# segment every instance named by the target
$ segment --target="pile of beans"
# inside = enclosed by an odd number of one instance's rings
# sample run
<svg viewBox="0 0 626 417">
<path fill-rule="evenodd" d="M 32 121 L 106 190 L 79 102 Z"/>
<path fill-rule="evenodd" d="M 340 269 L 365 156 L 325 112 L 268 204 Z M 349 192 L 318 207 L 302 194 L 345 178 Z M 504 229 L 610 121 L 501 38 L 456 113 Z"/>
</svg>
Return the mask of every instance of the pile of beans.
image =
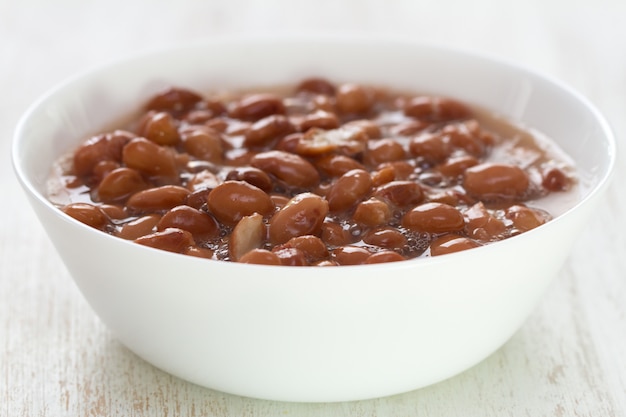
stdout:
<svg viewBox="0 0 626 417">
<path fill-rule="evenodd" d="M 392 262 L 424 256 L 435 256 L 477 247 L 528 231 L 551 219 L 548 213 L 524 204 L 547 194 L 571 188 L 570 175 L 535 148 L 522 150 L 538 155 L 531 164 L 516 164 L 509 160 L 494 160 L 495 151 L 509 142 L 510 156 L 519 151 L 509 140 L 483 127 L 472 108 L 458 101 L 444 97 L 405 94 L 354 83 L 335 84 L 320 78 L 309 78 L 292 88 L 204 96 L 182 88 L 170 88 L 152 97 L 135 120 L 122 128 L 90 137 L 71 156 L 71 163 L 62 174 L 62 187 L 72 198 L 60 208 L 67 214 L 95 228 L 136 243 L 173 252 L 219 260 L 276 265 L 347 265 Z"/>
</svg>

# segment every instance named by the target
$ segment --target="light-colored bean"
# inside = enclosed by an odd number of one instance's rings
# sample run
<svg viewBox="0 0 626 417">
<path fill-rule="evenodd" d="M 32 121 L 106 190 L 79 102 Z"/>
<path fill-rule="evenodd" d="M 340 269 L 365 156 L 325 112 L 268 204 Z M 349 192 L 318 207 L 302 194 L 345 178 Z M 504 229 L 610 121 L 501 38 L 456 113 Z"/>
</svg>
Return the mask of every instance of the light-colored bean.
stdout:
<svg viewBox="0 0 626 417">
<path fill-rule="evenodd" d="M 405 159 L 405 151 L 402 145 L 398 141 L 389 138 L 385 139 L 369 140 L 365 156 L 365 160 L 368 165 L 375 166 L 385 162 L 397 161 Z"/>
<path fill-rule="evenodd" d="M 221 163 L 223 156 L 223 150 L 221 134 L 216 130 L 205 127 L 201 129 L 194 129 L 184 132 L 182 137 L 183 141 L 183 147 L 186 152 L 198 159 L 214 163 Z"/>
<path fill-rule="evenodd" d="M 267 232 L 263 220 L 263 216 L 257 212 L 248 216 L 243 216 L 234 228 L 229 240 L 229 256 L 231 260 L 237 261 L 250 251 L 261 247 L 265 240 Z"/>
</svg>

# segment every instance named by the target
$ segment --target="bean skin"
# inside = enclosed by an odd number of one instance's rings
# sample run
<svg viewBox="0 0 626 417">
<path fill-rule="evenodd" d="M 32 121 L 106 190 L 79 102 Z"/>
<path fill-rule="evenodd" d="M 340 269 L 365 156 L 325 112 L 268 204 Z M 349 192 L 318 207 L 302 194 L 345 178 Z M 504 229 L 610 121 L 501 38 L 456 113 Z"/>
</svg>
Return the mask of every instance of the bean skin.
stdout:
<svg viewBox="0 0 626 417">
<path fill-rule="evenodd" d="M 353 221 L 359 224 L 362 224 L 370 227 L 383 225 L 388 223 L 392 216 L 392 212 L 387 203 L 375 198 L 371 198 L 358 204 L 353 215 Z"/>
<path fill-rule="evenodd" d="M 175 180 L 178 176 L 178 172 L 176 159 L 174 153 L 169 149 L 156 144 L 144 138 L 136 138 L 131 141 L 123 148 L 122 157 L 124 163 L 127 167 L 132 168 L 150 177 L 158 177 Z"/>
<path fill-rule="evenodd" d="M 202 101 L 202 96 L 190 90 L 178 88 L 169 88 L 160 92 L 151 98 L 145 105 L 146 110 L 163 111 L 168 111 L 177 114 L 187 111 L 194 107 L 198 102 Z"/>
<path fill-rule="evenodd" d="M 346 230 L 339 224 L 331 222 L 324 222 L 321 227 L 321 238 L 324 243 L 332 247 L 342 246 L 350 244 L 353 240 L 351 234 Z"/>
<path fill-rule="evenodd" d="M 354 265 L 363 264 L 366 260 L 372 254 L 366 249 L 361 247 L 353 246 L 345 246 L 334 249 L 331 254 L 333 259 L 340 265 Z"/>
<path fill-rule="evenodd" d="M 461 251 L 474 248 L 481 246 L 479 243 L 469 238 L 453 234 L 445 235 L 434 240 L 431 244 L 429 250 L 431 256 L 438 256 Z"/>
<path fill-rule="evenodd" d="M 387 249 L 401 249 L 407 245 L 407 239 L 401 232 L 394 228 L 388 227 L 382 227 L 380 228 L 372 229 L 365 233 L 362 240 L 367 244 Z"/>
<path fill-rule="evenodd" d="M 180 253 L 185 253 L 190 246 L 194 246 L 195 243 L 191 233 L 184 230 L 174 228 L 171 228 L 134 239 L 134 242 L 146 246 L 171 252 Z"/>
<path fill-rule="evenodd" d="M 157 214 L 150 214 L 138 218 L 123 225 L 120 230 L 116 234 L 117 236 L 128 240 L 134 240 L 143 236 L 151 234 L 157 231 L 156 228 L 161 218 L 161 216 Z"/>
<path fill-rule="evenodd" d="M 365 170 L 365 167 L 359 162 L 352 158 L 345 155 L 337 154 L 329 154 L 316 159 L 314 164 L 317 169 L 324 175 L 328 177 L 338 177 L 351 170 L 358 169 Z"/>
<path fill-rule="evenodd" d="M 329 191 L 327 197 L 329 207 L 330 211 L 335 212 L 347 210 L 370 193 L 372 181 L 370 175 L 367 171 L 358 169 L 349 171 L 339 178 Z"/>
<path fill-rule="evenodd" d="M 377 188 L 374 193 L 375 197 L 399 207 L 404 207 L 420 203 L 423 199 L 423 192 L 421 186 L 415 182 L 409 181 L 393 181 Z"/>
<path fill-rule="evenodd" d="M 165 211 L 177 206 L 182 205 L 191 191 L 179 186 L 167 185 L 163 186 L 147 189 L 134 194 L 127 200 L 127 207 L 134 212 L 152 212 Z"/>
<path fill-rule="evenodd" d="M 513 221 L 514 225 L 519 231 L 524 232 L 531 230 L 545 223 L 550 217 L 530 208 L 522 205 L 513 205 L 505 210 L 505 217 Z"/>
<path fill-rule="evenodd" d="M 331 83 L 326 79 L 314 77 L 302 80 L 296 88 L 296 92 L 303 92 L 319 94 L 323 95 L 332 96 L 335 94 L 336 89 L 335 85 Z"/>
<path fill-rule="evenodd" d="M 195 129 L 188 131 L 183 134 L 183 147 L 187 153 L 201 160 L 208 161 L 214 163 L 220 163 L 222 160 L 224 150 L 223 148 L 221 134 L 216 130 L 208 128 L 201 129 Z"/>
<path fill-rule="evenodd" d="M 236 167 L 226 175 L 226 180 L 245 181 L 267 192 L 271 191 L 273 184 L 272 180 L 267 173 L 257 168 L 243 166 L 245 167 Z"/>
<path fill-rule="evenodd" d="M 206 241 L 219 235 L 219 225 L 213 217 L 206 213 L 191 207 L 185 205 L 181 205 L 173 208 L 163 215 L 157 225 L 157 230 L 162 231 L 168 228 L 176 228 L 188 231 L 192 234 L 196 242 Z"/>
<path fill-rule="evenodd" d="M 181 138 L 178 129 L 177 123 L 171 114 L 164 112 L 148 113 L 142 124 L 139 134 L 149 140 L 159 145 L 174 146 L 179 142 Z"/>
<path fill-rule="evenodd" d="M 405 151 L 402 145 L 393 139 L 380 139 L 378 140 L 372 140 L 368 142 L 366 157 L 366 160 L 369 165 L 375 166 L 385 162 L 403 160 L 405 157 Z"/>
<path fill-rule="evenodd" d="M 484 163 L 468 168 L 465 172 L 463 183 L 464 188 L 471 194 L 482 199 L 490 200 L 499 199 L 516 199 L 521 198 L 528 189 L 530 182 L 528 175 L 523 169 L 515 165 L 492 163 Z"/>
<path fill-rule="evenodd" d="M 320 180 L 319 174 L 313 165 L 308 161 L 300 156 L 282 151 L 268 151 L 256 155 L 251 159 L 250 164 L 254 167 L 258 168 L 278 178 L 288 184 L 297 187 L 307 188 L 316 186 Z"/>
<path fill-rule="evenodd" d="M 255 264 L 266 265 L 281 265 L 280 258 L 274 253 L 268 250 L 264 249 L 253 249 L 245 254 L 240 258 L 238 262 L 243 263 Z"/>
<path fill-rule="evenodd" d="M 221 222 L 230 225 L 234 225 L 244 217 L 257 213 L 264 215 L 270 214 L 274 209 L 274 205 L 270 197 L 261 189 L 244 181 L 227 181 L 210 191 L 207 198 L 207 204 L 212 214 Z"/>
<path fill-rule="evenodd" d="M 438 122 L 449 121 L 467 118 L 471 116 L 471 112 L 468 107 L 458 101 L 447 98 L 439 97 L 428 97 L 420 96 L 408 101 L 404 109 L 405 114 L 420 120 L 431 122 Z"/>
<path fill-rule="evenodd" d="M 465 224 L 463 216 L 457 208 L 441 203 L 425 203 L 412 209 L 405 214 L 402 219 L 402 226 L 412 231 L 437 234 L 442 233 L 460 231 L 463 229 Z"/>
<path fill-rule="evenodd" d="M 406 260 L 406 258 L 398 253 L 388 250 L 378 252 L 371 255 L 365 259 L 364 264 L 373 264 L 382 263 L 397 262 Z"/>
<path fill-rule="evenodd" d="M 322 224 L 329 210 L 328 202 L 319 196 L 311 193 L 302 193 L 293 198 L 279 211 L 270 219 L 269 226 L 269 235 L 270 241 L 273 245 L 284 243 L 294 237 L 306 235 L 320 235 Z"/>
<path fill-rule="evenodd" d="M 506 230 L 506 227 L 503 222 L 490 214 L 482 202 L 479 202 L 474 205 L 464 212 L 465 222 L 465 230 L 469 237 L 487 242 L 490 241 L 500 240 L 503 234 Z"/>
<path fill-rule="evenodd" d="M 295 131 L 295 127 L 291 123 L 285 115 L 277 114 L 272 114 L 261 119 L 254 123 L 245 133 L 245 145 L 255 147 L 268 145 L 267 144 Z"/>
<path fill-rule="evenodd" d="M 106 214 L 97 206 L 86 203 L 72 203 L 63 207 L 63 212 L 77 220 L 87 225 L 99 230 L 104 230 L 109 223 Z"/>
<path fill-rule="evenodd" d="M 449 157 L 452 152 L 452 147 L 446 137 L 441 135 L 428 133 L 423 135 L 418 136 L 412 139 L 409 145 L 409 152 L 415 157 L 419 157 L 432 164 L 439 163 Z"/>
<path fill-rule="evenodd" d="M 542 186 L 549 191 L 553 192 L 558 191 L 567 191 L 571 186 L 571 180 L 561 169 L 553 167 L 545 170 L 542 174 Z"/>
<path fill-rule="evenodd" d="M 278 256 L 281 265 L 288 266 L 303 266 L 308 265 L 308 263 L 303 252 L 296 248 L 283 247 L 272 251 Z"/>
<path fill-rule="evenodd" d="M 340 126 L 340 122 L 337 116 L 333 113 L 323 110 L 319 110 L 304 117 L 304 118 L 300 124 L 300 129 L 304 132 L 311 128 L 318 128 L 330 130 L 331 129 L 335 129 Z"/>
<path fill-rule="evenodd" d="M 251 215 L 242 217 L 233 230 L 229 240 L 229 253 L 230 259 L 236 261 L 240 259 L 251 250 L 260 248 L 266 237 L 266 228 L 263 222 L 263 217 L 258 212 Z"/>
<path fill-rule="evenodd" d="M 98 197 L 102 202 L 109 203 L 123 201 L 133 194 L 149 187 L 143 179 L 139 172 L 133 169 L 123 167 L 112 171 L 101 181 L 98 187 Z"/>
<path fill-rule="evenodd" d="M 255 121 L 274 114 L 285 114 L 285 107 L 281 98 L 273 94 L 255 94 L 244 97 L 231 109 L 230 114 L 233 118 L 251 121 Z"/>
<path fill-rule="evenodd" d="M 319 237 L 311 235 L 295 236 L 279 247 L 283 248 L 295 248 L 302 252 L 302 253 L 309 262 L 317 262 L 328 257 L 329 256 L 329 252 L 324 242 Z"/>
<path fill-rule="evenodd" d="M 336 104 L 339 111 L 345 114 L 360 114 L 367 113 L 373 104 L 374 98 L 372 92 L 367 88 L 357 84 L 347 83 L 339 86 L 336 95 Z"/>
</svg>

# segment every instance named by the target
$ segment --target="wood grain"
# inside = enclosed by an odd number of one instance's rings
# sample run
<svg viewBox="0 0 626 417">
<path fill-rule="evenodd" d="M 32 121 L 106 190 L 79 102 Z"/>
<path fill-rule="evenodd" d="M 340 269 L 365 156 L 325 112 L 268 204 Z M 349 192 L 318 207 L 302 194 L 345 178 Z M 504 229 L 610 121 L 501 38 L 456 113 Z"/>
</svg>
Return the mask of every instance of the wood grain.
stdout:
<svg viewBox="0 0 626 417">
<path fill-rule="evenodd" d="M 564 416 L 626 417 L 626 216 L 622 215 L 626 200 L 622 179 L 626 177 L 626 161 L 620 155 L 616 176 L 605 202 L 580 238 L 566 264 L 526 323 L 500 350 L 467 372 L 431 387 L 387 398 L 335 404 L 291 404 L 243 398 L 195 386 L 152 367 L 124 348 L 100 322 L 76 288 L 29 207 L 13 175 L 9 161 L 11 136 L 21 112 L 39 95 L 60 80 L 76 72 L 145 49 L 194 38 L 233 33 L 369 32 L 397 35 L 473 49 L 519 61 L 566 81 L 591 99 L 609 119 L 621 143 L 626 135 L 626 2 L 614 0 L 551 2 L 538 0 L 510 3 L 493 0 L 424 2 L 406 0 L 387 2 L 346 0 L 299 3 L 282 0 L 259 2 L 248 0 L 201 2 L 190 0 L 158 4 L 146 0 L 94 2 L 29 0 L 0 3 L 0 153 L 4 158 L 0 164 L 0 376 L 0 417 L 68 416 L 476 416 Z"/>
</svg>

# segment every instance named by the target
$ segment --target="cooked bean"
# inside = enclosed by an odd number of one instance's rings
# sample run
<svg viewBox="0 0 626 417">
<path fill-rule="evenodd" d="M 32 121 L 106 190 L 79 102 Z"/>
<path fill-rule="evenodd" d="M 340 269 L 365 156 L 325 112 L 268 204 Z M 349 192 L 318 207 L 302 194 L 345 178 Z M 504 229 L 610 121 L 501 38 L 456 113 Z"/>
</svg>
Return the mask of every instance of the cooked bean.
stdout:
<svg viewBox="0 0 626 417">
<path fill-rule="evenodd" d="M 157 214 L 150 214 L 138 218 L 123 225 L 116 234 L 119 237 L 129 240 L 134 240 L 140 237 L 154 233 L 161 218 L 161 216 Z"/>
<path fill-rule="evenodd" d="M 528 175 L 523 169 L 516 165 L 493 163 L 484 163 L 469 168 L 465 172 L 463 183 L 464 188 L 471 194 L 481 198 L 490 200 L 495 199 L 510 199 L 521 198 L 528 189 L 530 182 Z"/>
<path fill-rule="evenodd" d="M 222 161 L 223 151 L 222 139 L 220 133 L 216 130 L 209 128 L 204 128 L 202 129 L 195 129 L 188 131 L 183 134 L 183 147 L 186 152 L 198 159 L 214 163 L 219 163 Z"/>
<path fill-rule="evenodd" d="M 174 113 L 181 113 L 194 107 L 198 102 L 202 101 L 202 97 L 196 93 L 187 89 L 177 88 L 169 88 L 152 97 L 145 106 L 146 110 L 167 111 Z"/>
<path fill-rule="evenodd" d="M 387 139 L 370 140 L 368 143 L 366 155 L 366 160 L 369 165 L 377 165 L 386 162 L 402 160 L 405 158 L 405 151 L 402 145 L 395 140 L 387 138 Z"/>
<path fill-rule="evenodd" d="M 426 134 L 420 135 L 412 139 L 409 144 L 409 152 L 415 157 L 419 157 L 432 164 L 439 163 L 449 157 L 452 152 L 452 147 L 449 142 L 449 139 L 444 135 L 428 133 Z"/>
<path fill-rule="evenodd" d="M 340 265 L 354 265 L 363 264 L 366 260 L 371 254 L 368 250 L 362 247 L 352 246 L 345 246 L 334 249 L 331 254 L 333 259 Z"/>
<path fill-rule="evenodd" d="M 117 154 L 117 146 L 111 146 L 111 135 L 99 135 L 90 139 L 80 146 L 75 152 L 73 156 L 73 169 L 75 174 L 80 177 L 91 175 L 95 166 L 102 161 L 119 161 L 119 157 Z"/>
<path fill-rule="evenodd" d="M 320 180 L 318 172 L 310 162 L 300 156 L 282 151 L 269 151 L 255 155 L 250 162 L 252 166 L 260 169 L 274 176 L 288 184 L 297 187 L 307 188 L 316 186 Z"/>
<path fill-rule="evenodd" d="M 387 203 L 381 200 L 375 198 L 371 198 L 358 204 L 353 215 L 353 221 L 359 224 L 362 224 L 370 227 L 383 225 L 388 223 L 392 216 L 392 212 Z"/>
<path fill-rule="evenodd" d="M 240 259 L 249 252 L 254 249 L 260 248 L 265 240 L 266 234 L 266 228 L 263 222 L 263 216 L 258 213 L 254 213 L 248 216 L 243 216 L 234 228 L 229 240 L 229 255 L 231 259 L 236 261 Z"/>
<path fill-rule="evenodd" d="M 461 251 L 481 246 L 479 243 L 469 238 L 453 234 L 445 235 L 434 240 L 431 244 L 429 250 L 431 256 L 438 256 Z"/>
<path fill-rule="evenodd" d="M 311 128 L 319 128 L 328 130 L 337 128 L 340 126 L 340 122 L 337 116 L 333 113 L 326 111 L 322 110 L 318 110 L 305 116 L 300 124 L 300 128 L 302 131 L 306 131 Z"/>
<path fill-rule="evenodd" d="M 353 239 L 351 234 L 339 224 L 331 222 L 324 222 L 321 227 L 321 238 L 324 243 L 331 247 L 334 247 L 347 245 L 353 242 Z"/>
<path fill-rule="evenodd" d="M 545 223 L 550 218 L 547 215 L 531 208 L 521 205 L 513 205 L 505 210 L 505 217 L 513 221 L 515 228 L 523 232 L 533 229 Z"/>
<path fill-rule="evenodd" d="M 353 206 L 367 195 L 368 195 L 371 189 L 371 178 L 369 172 L 358 169 L 349 171 L 339 178 L 328 192 L 327 198 L 330 211 L 334 212 L 347 210 Z"/>
<path fill-rule="evenodd" d="M 455 100 L 441 97 L 432 97 L 420 96 L 408 101 L 404 109 L 405 114 L 420 120 L 435 122 L 449 121 L 466 118 L 471 116 L 471 112 L 467 106 Z"/>
<path fill-rule="evenodd" d="M 345 127 L 350 128 L 355 128 L 365 133 L 368 139 L 379 139 L 382 137 L 382 133 L 381 128 L 375 121 L 367 119 L 359 119 L 355 120 L 352 120 L 344 124 Z"/>
<path fill-rule="evenodd" d="M 177 253 L 185 253 L 189 247 L 195 245 L 192 235 L 190 232 L 183 230 L 174 228 L 170 228 L 164 230 L 140 237 L 134 240 L 134 242 L 143 245 L 158 249 L 164 250 Z"/>
<path fill-rule="evenodd" d="M 99 200 L 106 203 L 122 201 L 134 194 L 148 187 L 139 172 L 133 169 L 123 167 L 114 170 L 104 177 L 100 183 L 97 190 Z"/>
<path fill-rule="evenodd" d="M 157 187 L 140 191 L 131 196 L 127 202 L 127 207 L 135 212 L 151 212 L 164 211 L 183 204 L 186 198 L 190 194 L 189 190 L 179 186 L 168 185 Z"/>
<path fill-rule="evenodd" d="M 329 252 L 324 242 L 319 237 L 311 235 L 305 235 L 301 236 L 297 236 L 292 238 L 282 245 L 283 248 L 295 248 L 302 252 L 307 260 L 310 262 L 316 262 L 326 258 L 329 256 Z"/>
<path fill-rule="evenodd" d="M 273 245 L 284 243 L 294 237 L 306 235 L 319 235 L 322 224 L 329 210 L 327 201 L 317 195 L 310 193 L 302 193 L 293 198 L 279 211 L 270 219 L 269 226 L 269 235 L 270 241 Z"/>
<path fill-rule="evenodd" d="M 388 183 L 396 179 L 396 171 L 394 167 L 389 165 L 385 166 L 381 166 L 378 170 L 371 172 L 372 182 L 372 187 L 378 187 Z"/>
<path fill-rule="evenodd" d="M 296 89 L 297 92 L 305 92 L 325 95 L 329 96 L 333 96 L 335 93 L 336 87 L 326 79 L 313 77 L 303 80 L 299 83 Z"/>
<path fill-rule="evenodd" d="M 288 118 L 280 114 L 272 114 L 261 119 L 254 123 L 245 133 L 245 145 L 254 147 L 263 146 L 286 135 L 294 132 L 295 128 L 291 123 Z"/>
<path fill-rule="evenodd" d="M 445 176 L 453 178 L 457 178 L 463 175 L 466 170 L 471 167 L 479 164 L 478 159 L 472 156 L 460 156 L 458 157 L 450 158 L 441 164 L 436 167 L 435 169 Z"/>
<path fill-rule="evenodd" d="M 465 224 L 463 216 L 457 208 L 441 203 L 425 203 L 412 209 L 405 214 L 402 219 L 402 226 L 413 231 L 438 234 L 439 233 L 453 232 L 462 230 Z"/>
<path fill-rule="evenodd" d="M 63 207 L 63 212 L 77 220 L 87 225 L 103 231 L 109 222 L 105 213 L 97 206 L 86 203 L 72 203 Z"/>
<path fill-rule="evenodd" d="M 109 218 L 115 220 L 120 220 L 125 219 L 129 216 L 124 206 L 116 204 L 101 204 L 100 208 Z"/>
<path fill-rule="evenodd" d="M 392 181 L 377 188 L 374 193 L 375 197 L 399 207 L 404 207 L 414 205 L 420 203 L 423 199 L 423 192 L 421 187 L 418 183 L 411 181 Z"/>
<path fill-rule="evenodd" d="M 274 210 L 274 206 L 269 196 L 264 191 L 257 187 L 244 181 L 227 181 L 210 191 L 207 198 L 207 204 L 212 214 L 221 222 L 226 224 L 233 225 L 240 221 L 242 217 L 258 213 L 265 216 Z"/>
<path fill-rule="evenodd" d="M 202 170 L 202 171 L 195 173 L 187 179 L 186 188 L 193 192 L 200 190 L 211 189 L 216 187 L 222 182 L 215 174 L 208 170 Z"/>
<path fill-rule="evenodd" d="M 197 243 L 206 241 L 219 235 L 219 225 L 211 215 L 191 207 L 185 205 L 181 205 L 173 208 L 164 214 L 157 225 L 157 230 L 162 231 L 168 228 L 176 228 L 188 231 L 193 235 L 194 239 Z"/>
<path fill-rule="evenodd" d="M 294 151 L 301 155 L 314 157 L 338 151 L 351 156 L 356 155 L 364 151 L 367 143 L 368 137 L 364 130 L 360 127 L 344 125 L 336 129 L 328 130 L 316 128 L 310 128 L 299 140 Z"/>
<path fill-rule="evenodd" d="M 347 83 L 339 86 L 336 93 L 336 104 L 339 111 L 345 114 L 360 114 L 367 113 L 373 105 L 374 99 L 373 92 L 368 88 L 357 84 Z"/>
<path fill-rule="evenodd" d="M 159 177 L 169 179 L 175 179 L 179 176 L 174 151 L 156 144 L 144 138 L 136 138 L 131 141 L 123 148 L 122 157 L 124 163 L 127 167 L 132 168 L 150 177 Z"/>
<path fill-rule="evenodd" d="M 571 180 L 561 169 L 554 167 L 545 170 L 542 174 L 542 186 L 549 191 L 553 192 L 558 191 L 565 191 L 569 189 L 571 185 Z"/>
<path fill-rule="evenodd" d="M 180 140 L 177 123 L 171 114 L 164 112 L 157 112 L 155 113 L 150 113 L 146 115 L 139 132 L 140 135 L 153 142 L 159 145 L 175 146 Z"/>
<path fill-rule="evenodd" d="M 276 95 L 267 93 L 269 94 L 254 94 L 246 96 L 236 103 L 230 112 L 231 117 L 249 121 L 255 121 L 274 114 L 285 114 L 285 107 L 280 97 Z"/>
<path fill-rule="evenodd" d="M 214 255 L 214 251 L 210 249 L 202 247 L 194 246 L 189 246 L 184 252 L 185 255 L 209 259 L 213 259 Z"/>
<path fill-rule="evenodd" d="M 464 214 L 466 223 L 465 228 L 467 235 L 472 238 L 484 241 L 500 240 L 506 229 L 506 227 L 504 223 L 489 213 L 482 202 L 480 202 L 467 209 Z"/>
<path fill-rule="evenodd" d="M 274 253 L 265 249 L 253 249 L 245 254 L 240 258 L 238 262 L 245 263 L 253 264 L 272 265 L 280 265 L 281 263 L 280 258 Z"/>
<path fill-rule="evenodd" d="M 279 259 L 281 265 L 288 266 L 304 266 L 308 264 L 303 252 L 296 248 L 282 247 L 281 248 L 273 251 Z"/>
<path fill-rule="evenodd" d="M 387 249 L 400 249 L 406 246 L 407 240 L 405 236 L 401 232 L 394 228 L 388 227 L 383 227 L 370 230 L 364 234 L 363 239 L 365 243 Z"/>
<path fill-rule="evenodd" d="M 364 170 L 365 168 L 361 163 L 352 158 L 345 155 L 337 154 L 328 154 L 315 160 L 314 165 L 322 174 L 328 177 L 338 177 L 351 170 L 358 169 Z"/>
<path fill-rule="evenodd" d="M 406 258 L 398 253 L 388 250 L 378 252 L 371 255 L 365 259 L 364 264 L 372 264 L 393 262 L 397 262 L 406 260 Z"/>
<path fill-rule="evenodd" d="M 266 192 L 269 192 L 273 186 L 272 180 L 267 173 L 257 168 L 251 167 L 236 167 L 228 173 L 225 180 L 243 181 L 247 182 L 261 189 Z"/>
</svg>

